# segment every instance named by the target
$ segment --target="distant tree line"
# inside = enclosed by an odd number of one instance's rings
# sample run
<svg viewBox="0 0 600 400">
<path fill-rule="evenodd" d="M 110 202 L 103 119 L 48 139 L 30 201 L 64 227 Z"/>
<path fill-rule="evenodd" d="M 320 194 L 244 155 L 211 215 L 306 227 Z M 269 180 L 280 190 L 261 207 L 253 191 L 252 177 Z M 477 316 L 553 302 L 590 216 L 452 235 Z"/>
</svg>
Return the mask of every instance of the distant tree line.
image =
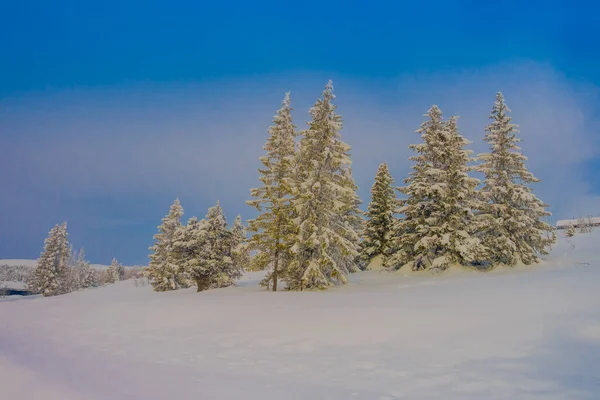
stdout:
<svg viewBox="0 0 600 400">
<path fill-rule="evenodd" d="M 141 268 L 123 267 L 115 258 L 107 269 L 101 270 L 93 267 L 85 258 L 84 250 L 75 251 L 68 241 L 67 224 L 65 222 L 51 229 L 44 245 L 44 249 L 34 268 L 26 268 L 21 266 L 13 268 L 0 268 L 0 280 L 26 282 L 29 291 L 46 296 L 52 296 L 64 294 L 83 289 L 114 283 L 119 281 L 136 277 L 141 274 Z"/>
</svg>

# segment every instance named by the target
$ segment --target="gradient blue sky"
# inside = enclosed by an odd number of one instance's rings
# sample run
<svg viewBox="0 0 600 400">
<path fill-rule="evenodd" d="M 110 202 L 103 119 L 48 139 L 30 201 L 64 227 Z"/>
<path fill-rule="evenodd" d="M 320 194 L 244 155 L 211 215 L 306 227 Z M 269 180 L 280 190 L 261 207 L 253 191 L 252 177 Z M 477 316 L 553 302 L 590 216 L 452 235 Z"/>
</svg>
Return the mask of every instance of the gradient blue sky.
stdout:
<svg viewBox="0 0 600 400">
<path fill-rule="evenodd" d="M 176 196 L 181 198 L 187 217 L 202 215 L 219 198 L 230 221 L 240 212 L 246 220 L 255 214 L 244 203 L 251 187 L 258 185 L 256 170 L 269 125 L 285 91 L 291 90 L 296 125 L 305 126 L 308 110 L 329 78 L 334 80 L 339 110 L 345 121 L 344 138 L 353 148 L 354 172 L 365 202 L 378 164 L 386 160 L 398 184 L 409 172 L 407 145 L 418 140 L 414 132 L 430 104 L 437 103 L 447 115 L 460 114 L 459 126 L 476 152 L 483 151 L 482 132 L 496 91 L 502 90 L 521 130 L 530 169 L 544 181 L 534 188 L 559 219 L 586 214 L 600 215 L 600 16 L 600 5 L 591 1 L 466 1 L 390 2 L 314 1 L 289 2 L 119 1 L 87 2 L 68 0 L 53 2 L 26 0 L 0 3 L 0 258 L 37 258 L 49 228 L 66 219 L 73 245 L 84 248 L 93 263 L 109 263 L 113 256 L 126 264 L 145 264 L 156 227 Z"/>
</svg>

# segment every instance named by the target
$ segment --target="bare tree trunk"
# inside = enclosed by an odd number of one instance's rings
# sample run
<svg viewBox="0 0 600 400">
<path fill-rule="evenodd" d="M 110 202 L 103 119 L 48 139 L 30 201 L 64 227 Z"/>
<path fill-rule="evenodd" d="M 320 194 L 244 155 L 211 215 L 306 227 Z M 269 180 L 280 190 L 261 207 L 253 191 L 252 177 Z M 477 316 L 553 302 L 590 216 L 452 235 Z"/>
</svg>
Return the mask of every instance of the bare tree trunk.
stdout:
<svg viewBox="0 0 600 400">
<path fill-rule="evenodd" d="M 195 280 L 197 287 L 197 292 L 199 292 L 203 291 L 207 289 L 209 285 L 205 281 L 200 278 L 196 278 Z"/>
<path fill-rule="evenodd" d="M 279 240 L 277 240 L 276 248 L 274 258 L 274 267 L 272 276 L 273 282 L 273 291 L 275 292 L 277 291 L 278 275 L 278 271 L 279 251 Z"/>
</svg>

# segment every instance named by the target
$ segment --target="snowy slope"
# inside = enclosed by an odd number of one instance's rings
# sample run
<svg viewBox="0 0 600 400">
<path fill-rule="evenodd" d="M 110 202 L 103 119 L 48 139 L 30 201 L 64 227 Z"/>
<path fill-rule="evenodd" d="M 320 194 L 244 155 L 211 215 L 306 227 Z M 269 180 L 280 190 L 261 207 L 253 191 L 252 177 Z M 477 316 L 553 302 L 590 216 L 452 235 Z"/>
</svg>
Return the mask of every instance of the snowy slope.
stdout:
<svg viewBox="0 0 600 400">
<path fill-rule="evenodd" d="M 130 281 L 56 297 L 0 303 L 0 389 L 4 399 L 204 399 L 382 399 L 597 399 L 600 392 L 600 261 L 597 254 L 600 230 L 592 234 L 577 236 L 568 242 L 562 237 L 545 265 L 519 270 L 499 270 L 489 273 L 469 272 L 430 277 L 375 271 L 352 274 L 351 284 L 324 292 L 263 292 L 257 286 L 261 273 L 247 274 L 237 287 L 198 293 L 191 290 L 154 294 L 149 286 L 137 287 Z"/>
</svg>

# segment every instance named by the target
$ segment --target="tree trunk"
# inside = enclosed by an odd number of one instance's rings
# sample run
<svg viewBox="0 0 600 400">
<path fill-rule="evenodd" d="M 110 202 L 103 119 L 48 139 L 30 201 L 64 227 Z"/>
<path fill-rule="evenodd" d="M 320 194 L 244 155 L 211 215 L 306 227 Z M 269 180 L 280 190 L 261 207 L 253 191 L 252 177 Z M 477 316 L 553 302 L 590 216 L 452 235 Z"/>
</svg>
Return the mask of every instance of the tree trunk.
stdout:
<svg viewBox="0 0 600 400">
<path fill-rule="evenodd" d="M 274 258 L 274 268 L 272 276 L 273 282 L 273 291 L 275 292 L 277 291 L 278 275 L 278 271 L 279 243 L 279 239 L 277 242 Z"/>
<path fill-rule="evenodd" d="M 199 278 L 195 279 L 195 280 L 197 287 L 197 292 L 200 292 L 205 290 L 208 289 L 208 284 L 203 279 Z"/>
</svg>

